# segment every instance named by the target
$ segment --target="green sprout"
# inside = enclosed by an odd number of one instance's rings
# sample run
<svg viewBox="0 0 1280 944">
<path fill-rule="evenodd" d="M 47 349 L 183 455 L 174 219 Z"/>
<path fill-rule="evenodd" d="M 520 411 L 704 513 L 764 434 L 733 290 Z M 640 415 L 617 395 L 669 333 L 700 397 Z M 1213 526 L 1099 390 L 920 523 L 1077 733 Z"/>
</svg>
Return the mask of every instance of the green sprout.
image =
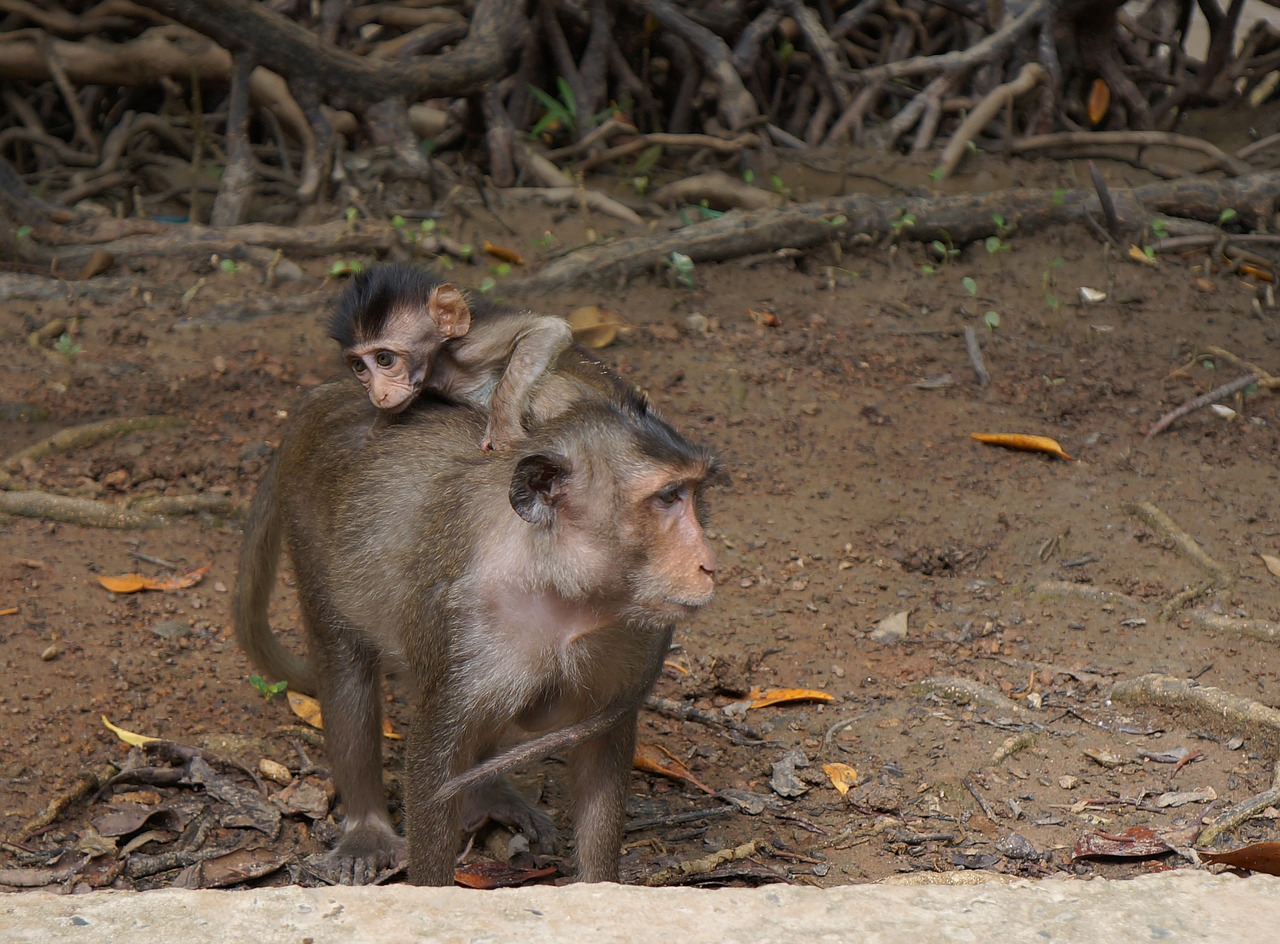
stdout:
<svg viewBox="0 0 1280 944">
<path fill-rule="evenodd" d="M 281 680 L 274 682 L 268 682 L 260 675 L 254 674 L 249 677 L 250 684 L 263 696 L 264 700 L 268 701 L 272 698 L 284 692 L 287 687 L 287 681 Z"/>
<path fill-rule="evenodd" d="M 341 278 L 357 274 L 364 269 L 362 262 L 351 260 L 335 260 L 329 267 L 327 271 L 327 276 L 331 278 Z"/>
<path fill-rule="evenodd" d="M 990 331 L 994 332 L 1000 325 L 1000 317 L 999 313 L 993 310 L 989 310 L 984 313 L 983 318 L 984 323 Z"/>
<path fill-rule="evenodd" d="M 68 361 L 82 353 L 82 348 L 68 333 L 63 333 L 56 340 L 53 346 L 54 352 Z"/>
<path fill-rule="evenodd" d="M 694 262 L 690 257 L 677 251 L 673 251 L 665 261 L 678 283 L 684 287 L 690 289 L 696 288 L 696 283 L 694 271 Z"/>
<path fill-rule="evenodd" d="M 558 99 L 545 91 L 534 86 L 529 86 L 530 92 L 547 110 L 530 131 L 530 136 L 535 139 L 548 132 L 553 132 L 562 128 L 573 130 L 577 123 L 577 107 L 576 100 L 568 83 L 563 77 L 557 77 L 556 82 L 559 95 Z"/>
</svg>

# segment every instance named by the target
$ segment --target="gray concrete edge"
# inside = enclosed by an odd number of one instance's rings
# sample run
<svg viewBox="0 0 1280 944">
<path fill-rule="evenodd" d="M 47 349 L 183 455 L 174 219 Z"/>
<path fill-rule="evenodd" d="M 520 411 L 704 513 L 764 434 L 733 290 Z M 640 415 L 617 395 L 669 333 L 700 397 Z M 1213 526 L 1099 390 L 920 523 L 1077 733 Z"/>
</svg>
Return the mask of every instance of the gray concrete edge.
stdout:
<svg viewBox="0 0 1280 944">
<path fill-rule="evenodd" d="M 776 942 L 892 944 L 947 942 L 1078 942 L 1082 944 L 1118 944 L 1141 941 L 1276 944 L 1280 941 L 1280 879 L 1261 875 L 1247 877 L 1183 870 L 1122 881 L 1047 880 L 955 886 L 919 885 L 861 885 L 822 889 L 773 885 L 756 889 L 653 889 L 612 885 L 540 887 L 484 892 L 455 888 L 378 887 L 282 888 L 241 891 L 94 892 L 77 896 L 34 892 L 0 896 L 0 943 L 11 944 L 126 942 L 130 944 L 193 944 L 208 941 L 222 944 L 456 942 L 518 941 L 524 943 L 663 941 L 672 944 L 772 944 Z"/>
</svg>

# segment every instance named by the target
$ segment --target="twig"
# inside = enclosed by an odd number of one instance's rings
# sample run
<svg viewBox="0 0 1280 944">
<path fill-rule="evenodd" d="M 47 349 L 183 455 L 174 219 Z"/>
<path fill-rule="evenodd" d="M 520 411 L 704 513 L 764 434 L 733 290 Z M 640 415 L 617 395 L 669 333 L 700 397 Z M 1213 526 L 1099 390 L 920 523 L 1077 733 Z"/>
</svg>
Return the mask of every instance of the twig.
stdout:
<svg viewBox="0 0 1280 944">
<path fill-rule="evenodd" d="M 964 334 L 966 347 L 971 364 L 975 372 L 980 387 L 986 387 L 991 383 L 991 377 L 987 370 L 975 330 L 971 325 L 964 325 Z"/>
<path fill-rule="evenodd" d="M 1256 365 L 1222 348 L 1215 346 L 1209 346 L 1204 349 L 1203 353 L 1214 357 L 1228 360 L 1240 367 L 1257 375 L 1257 384 L 1261 387 L 1268 389 L 1275 389 L 1280 388 L 1280 377 L 1274 376 Z"/>
<path fill-rule="evenodd" d="M 656 132 L 638 136 L 582 161 L 578 166 L 581 171 L 586 172 L 655 145 L 665 148 L 705 148 L 720 154 L 733 154 L 759 143 L 755 134 L 745 133 L 728 138 L 696 133 L 681 134 Z"/>
<path fill-rule="evenodd" d="M 757 743 L 763 743 L 767 740 L 762 734 L 752 727 L 729 718 L 710 713 L 689 705 L 651 695 L 647 698 L 644 706 L 665 716 L 681 721 L 691 721 L 716 728 L 726 729 L 742 737 Z"/>
<path fill-rule="evenodd" d="M 1248 373 L 1215 388 L 1185 403 L 1161 417 L 1149 430 L 1143 440 L 1149 440 L 1167 429 L 1179 419 L 1239 392 L 1256 383 L 1260 377 L 1254 373 Z"/>
<path fill-rule="evenodd" d="M 979 791 L 971 777 L 965 777 L 963 783 L 966 789 L 974 798 L 983 812 L 991 822 L 995 823 L 997 818 L 993 810 Z"/>
<path fill-rule="evenodd" d="M 1106 229 L 1117 245 L 1121 237 L 1120 225 L 1115 206 L 1105 179 L 1097 168 L 1093 161 L 1088 161 L 1088 167 L 1089 175 L 1099 199 L 1106 224 Z"/>
</svg>

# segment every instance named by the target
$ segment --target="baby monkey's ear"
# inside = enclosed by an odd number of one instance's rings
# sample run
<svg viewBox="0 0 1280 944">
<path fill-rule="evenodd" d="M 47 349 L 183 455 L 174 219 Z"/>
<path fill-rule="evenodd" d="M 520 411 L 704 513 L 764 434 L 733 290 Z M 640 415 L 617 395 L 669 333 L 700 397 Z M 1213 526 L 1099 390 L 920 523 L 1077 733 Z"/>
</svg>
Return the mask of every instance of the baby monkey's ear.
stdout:
<svg viewBox="0 0 1280 944">
<path fill-rule="evenodd" d="M 432 290 L 430 302 L 430 314 L 440 334 L 447 338 L 461 337 L 468 332 L 471 321 L 471 313 L 461 290 L 450 283 L 442 283 Z"/>
</svg>

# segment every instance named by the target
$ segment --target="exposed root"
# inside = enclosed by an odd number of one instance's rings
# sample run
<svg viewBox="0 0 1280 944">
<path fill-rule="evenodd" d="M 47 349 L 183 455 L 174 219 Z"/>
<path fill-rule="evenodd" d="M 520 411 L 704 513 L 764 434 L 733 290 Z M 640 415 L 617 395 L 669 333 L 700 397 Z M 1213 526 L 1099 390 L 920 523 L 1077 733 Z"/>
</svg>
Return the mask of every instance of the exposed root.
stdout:
<svg viewBox="0 0 1280 944">
<path fill-rule="evenodd" d="M 767 845 L 761 840 L 752 840 L 735 848 L 725 849 L 696 860 L 689 860 L 659 871 L 647 877 L 643 885 L 650 887 L 660 887 L 680 882 L 694 876 L 708 873 L 728 862 L 750 857 L 764 850 Z"/>
<path fill-rule="evenodd" d="M 1161 417 L 1150 429 L 1144 438 L 1148 440 L 1167 429 L 1177 420 L 1241 391 L 1256 383 L 1260 379 L 1256 373 L 1248 373 L 1215 388 L 1185 403 Z"/>
<path fill-rule="evenodd" d="M 1280 760 L 1273 767 L 1272 785 L 1269 789 L 1219 813 L 1202 831 L 1196 841 L 1197 846 L 1208 847 L 1225 834 L 1241 825 L 1249 819 L 1262 813 L 1268 808 L 1280 802 Z"/>
<path fill-rule="evenodd" d="M 1090 584 L 1083 584 L 1066 581 L 1043 581 L 1029 587 L 1031 593 L 1037 596 L 1078 596 L 1097 603 L 1112 604 L 1116 603 L 1137 608 L 1143 606 L 1138 600 L 1120 592 L 1097 587 Z"/>
<path fill-rule="evenodd" d="M 1165 513 L 1149 502 L 1127 503 L 1123 506 L 1126 512 L 1137 517 L 1159 534 L 1172 541 L 1186 557 L 1210 575 L 1207 580 L 1177 594 L 1162 607 L 1162 616 L 1168 618 L 1190 602 L 1216 587 L 1220 588 L 1229 586 L 1233 579 L 1231 574 L 1225 567 L 1214 560 L 1193 538 L 1174 523 Z"/>
<path fill-rule="evenodd" d="M 993 687 L 962 677 L 929 677 L 912 684 L 911 688 L 921 694 L 933 694 L 963 704 L 972 704 L 979 708 L 1025 721 L 1031 717 L 1029 710 L 1005 696 Z"/>
<path fill-rule="evenodd" d="M 104 528 L 137 529 L 163 527 L 172 523 L 172 516 L 205 512 L 213 514 L 231 514 L 235 506 L 224 496 L 209 495 L 165 496 L 139 499 L 121 504 L 57 495 L 35 490 L 0 491 L 0 513 Z"/>
<path fill-rule="evenodd" d="M 0 469 L 12 473 L 20 469 L 24 461 L 40 459 L 48 455 L 64 453 L 77 448 L 88 446 L 135 431 L 170 428 L 183 425 L 183 421 L 177 417 L 160 415 L 118 418 L 67 428 L 10 456 L 0 465 Z"/>
<path fill-rule="evenodd" d="M 1148 674 L 1135 679 L 1118 682 L 1112 688 L 1109 696 L 1112 701 L 1147 707 L 1168 707 L 1196 715 L 1201 721 L 1224 733 L 1240 735 L 1247 731 L 1273 748 L 1280 743 L 1280 711 L 1252 700 L 1212 687 L 1197 685 L 1194 681 L 1157 674 Z"/>
<path fill-rule="evenodd" d="M 71 805 L 93 794 L 118 773 L 118 768 L 111 764 L 106 764 L 94 770 L 85 770 L 78 774 L 69 787 L 60 794 L 51 799 L 43 810 L 25 823 L 9 841 L 15 843 L 23 843 L 44 827 L 52 823 Z"/>
<path fill-rule="evenodd" d="M 1244 619 L 1224 616 L 1202 608 L 1188 611 L 1186 615 L 1195 622 L 1212 630 L 1232 633 L 1269 642 L 1280 642 L 1280 624 L 1264 620 Z"/>
</svg>

